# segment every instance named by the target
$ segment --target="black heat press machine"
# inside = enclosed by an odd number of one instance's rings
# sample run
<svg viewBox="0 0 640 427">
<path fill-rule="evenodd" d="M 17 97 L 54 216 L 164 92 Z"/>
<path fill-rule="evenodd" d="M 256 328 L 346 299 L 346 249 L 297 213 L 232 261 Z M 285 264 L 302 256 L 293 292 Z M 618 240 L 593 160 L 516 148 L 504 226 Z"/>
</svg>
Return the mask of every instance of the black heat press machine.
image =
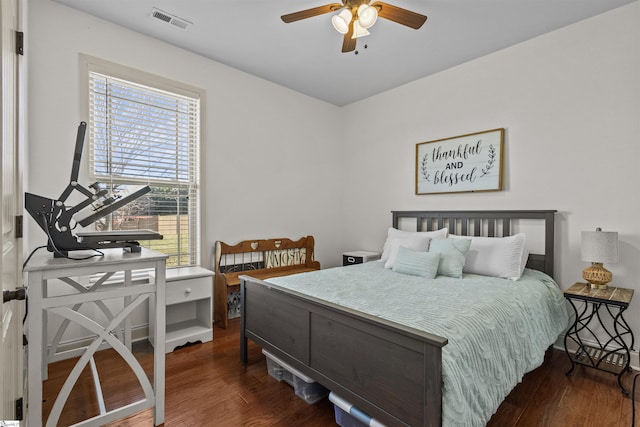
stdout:
<svg viewBox="0 0 640 427">
<path fill-rule="evenodd" d="M 133 252 L 141 252 L 141 247 L 137 240 L 154 240 L 163 238 L 162 234 L 149 230 L 97 231 L 79 232 L 74 235 L 71 231 L 78 225 L 85 227 L 91 224 L 149 192 L 150 186 L 140 186 L 131 191 L 111 194 L 107 189 L 102 188 L 97 182 L 90 185 L 88 189 L 78 183 L 78 178 L 86 128 L 86 122 L 81 122 L 78 128 L 70 182 L 57 200 L 25 192 L 25 208 L 45 232 L 48 237 L 47 250 L 54 253 L 54 257 L 68 257 L 68 252 L 76 250 L 97 250 L 109 248 L 122 248 L 126 251 Z M 85 196 L 85 200 L 68 208 L 65 203 L 74 190 Z"/>
</svg>

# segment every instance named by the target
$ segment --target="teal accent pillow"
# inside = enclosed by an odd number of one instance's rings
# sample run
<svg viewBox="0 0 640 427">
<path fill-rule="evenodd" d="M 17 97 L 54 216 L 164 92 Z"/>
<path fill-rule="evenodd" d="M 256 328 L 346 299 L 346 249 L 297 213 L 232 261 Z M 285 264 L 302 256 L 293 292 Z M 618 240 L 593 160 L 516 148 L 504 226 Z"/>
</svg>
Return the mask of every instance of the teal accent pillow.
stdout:
<svg viewBox="0 0 640 427">
<path fill-rule="evenodd" d="M 438 275 L 442 275 L 457 278 L 461 278 L 466 256 L 471 244 L 471 239 L 463 239 L 465 238 L 455 239 L 448 238 L 446 239 L 435 239 L 430 242 L 429 252 L 440 254 L 440 260 L 438 268 Z"/>
<path fill-rule="evenodd" d="M 437 275 L 440 258 L 440 253 L 431 253 L 423 251 L 415 251 L 400 245 L 392 270 L 396 272 L 409 275 L 419 276 L 432 279 Z"/>
</svg>

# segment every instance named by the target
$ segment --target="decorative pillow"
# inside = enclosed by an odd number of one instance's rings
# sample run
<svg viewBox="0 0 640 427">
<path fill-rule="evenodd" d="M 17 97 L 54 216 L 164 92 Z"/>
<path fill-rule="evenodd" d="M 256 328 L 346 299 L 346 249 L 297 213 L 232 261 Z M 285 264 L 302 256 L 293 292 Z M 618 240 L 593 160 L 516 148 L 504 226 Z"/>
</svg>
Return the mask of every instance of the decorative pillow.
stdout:
<svg viewBox="0 0 640 427">
<path fill-rule="evenodd" d="M 393 265 L 392 270 L 399 273 L 423 277 L 431 279 L 435 278 L 438 268 L 440 257 L 440 253 L 435 253 L 416 251 L 401 246 L 398 251 L 397 256 Z"/>
<path fill-rule="evenodd" d="M 399 238 L 416 237 L 427 237 L 431 239 L 438 239 L 447 237 L 448 229 L 444 228 L 436 231 L 420 232 L 413 232 L 400 230 L 390 227 L 388 230 L 388 236 L 383 247 L 383 251 L 381 256 L 381 260 L 385 261 L 389 258 L 391 247 L 391 243 L 395 240 Z"/>
<path fill-rule="evenodd" d="M 412 250 L 426 252 L 428 249 L 431 238 L 426 236 L 406 236 L 402 237 L 394 238 L 390 244 L 389 255 L 385 263 L 385 268 L 389 269 L 393 267 L 400 247 L 404 247 Z"/>
<path fill-rule="evenodd" d="M 467 254 L 463 271 L 467 273 L 472 273 L 515 280 L 518 280 L 522 274 L 528 258 L 528 251 L 526 248 L 526 235 L 523 233 L 519 233 L 512 236 L 502 237 L 471 237 L 471 245 Z M 454 239 L 462 239 L 466 237 L 458 236 L 450 235 Z"/>
<path fill-rule="evenodd" d="M 442 275 L 461 279 L 465 262 L 465 258 L 471 244 L 471 239 L 448 239 L 435 239 L 430 243 L 429 252 L 438 253 L 440 254 L 440 261 L 438 267 L 438 274 Z"/>
</svg>

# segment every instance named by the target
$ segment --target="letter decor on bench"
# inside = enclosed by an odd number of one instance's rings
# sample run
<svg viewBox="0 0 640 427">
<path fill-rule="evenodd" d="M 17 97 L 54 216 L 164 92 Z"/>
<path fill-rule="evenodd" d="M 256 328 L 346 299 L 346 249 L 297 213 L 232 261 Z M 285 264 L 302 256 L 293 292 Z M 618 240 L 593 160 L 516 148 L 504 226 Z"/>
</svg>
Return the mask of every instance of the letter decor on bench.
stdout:
<svg viewBox="0 0 640 427">
<path fill-rule="evenodd" d="M 320 269 L 320 263 L 314 260 L 314 236 L 307 236 L 295 241 L 286 238 L 254 240 L 246 240 L 234 245 L 230 245 L 218 240 L 215 245 L 214 264 L 215 273 L 214 284 L 214 316 L 215 324 L 226 329 L 228 325 L 228 319 L 240 317 L 240 275 L 248 275 L 263 280 L 274 277 L 282 276 L 311 271 Z"/>
</svg>

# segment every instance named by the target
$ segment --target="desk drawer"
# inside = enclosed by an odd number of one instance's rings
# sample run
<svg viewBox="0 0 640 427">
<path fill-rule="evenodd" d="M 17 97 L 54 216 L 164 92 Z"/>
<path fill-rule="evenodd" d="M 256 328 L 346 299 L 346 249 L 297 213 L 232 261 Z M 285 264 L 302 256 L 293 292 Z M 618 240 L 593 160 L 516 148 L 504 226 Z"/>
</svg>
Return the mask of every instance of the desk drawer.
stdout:
<svg viewBox="0 0 640 427">
<path fill-rule="evenodd" d="M 181 303 L 200 299 L 211 298 L 212 292 L 212 281 L 211 277 L 204 277 L 200 278 L 196 278 L 174 281 L 167 282 L 166 287 L 166 305 Z"/>
</svg>

